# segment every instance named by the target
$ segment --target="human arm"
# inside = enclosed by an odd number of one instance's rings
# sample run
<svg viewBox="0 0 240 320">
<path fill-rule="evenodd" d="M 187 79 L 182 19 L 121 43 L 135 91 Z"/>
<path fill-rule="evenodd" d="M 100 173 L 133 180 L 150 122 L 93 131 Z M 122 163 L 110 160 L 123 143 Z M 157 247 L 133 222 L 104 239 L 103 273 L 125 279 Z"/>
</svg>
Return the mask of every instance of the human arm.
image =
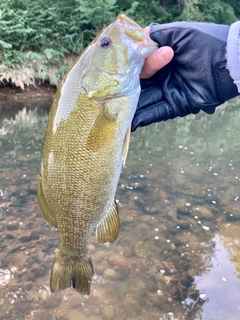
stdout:
<svg viewBox="0 0 240 320">
<path fill-rule="evenodd" d="M 174 56 L 171 62 L 150 78 L 141 81 L 141 85 L 142 89 L 137 111 L 133 120 L 132 129 L 134 132 L 138 126 L 143 126 L 154 122 L 172 119 L 178 116 L 185 116 L 191 113 L 195 114 L 202 110 L 210 114 L 214 112 L 217 106 L 239 94 L 240 88 L 240 41 L 239 36 L 240 22 L 235 23 L 230 27 L 223 25 L 204 23 L 177 22 L 163 25 L 152 24 L 150 28 L 150 35 L 152 39 L 158 43 L 160 47 L 165 46 L 173 47 L 174 52 Z"/>
</svg>

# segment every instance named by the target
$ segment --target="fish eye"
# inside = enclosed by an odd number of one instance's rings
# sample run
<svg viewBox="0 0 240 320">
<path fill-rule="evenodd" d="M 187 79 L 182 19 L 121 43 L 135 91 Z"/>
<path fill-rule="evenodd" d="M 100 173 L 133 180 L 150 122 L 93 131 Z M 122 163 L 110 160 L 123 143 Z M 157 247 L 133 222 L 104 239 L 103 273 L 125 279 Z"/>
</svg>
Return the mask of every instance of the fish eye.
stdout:
<svg viewBox="0 0 240 320">
<path fill-rule="evenodd" d="M 106 48 L 110 47 L 111 43 L 111 39 L 108 37 L 104 37 L 100 39 L 100 45 L 102 48 Z"/>
</svg>

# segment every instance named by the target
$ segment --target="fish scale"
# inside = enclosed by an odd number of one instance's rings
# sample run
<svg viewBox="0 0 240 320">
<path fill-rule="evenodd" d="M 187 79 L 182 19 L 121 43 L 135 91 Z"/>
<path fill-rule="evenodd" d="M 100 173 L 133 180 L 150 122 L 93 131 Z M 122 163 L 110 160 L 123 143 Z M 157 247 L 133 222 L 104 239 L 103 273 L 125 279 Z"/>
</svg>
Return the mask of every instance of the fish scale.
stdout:
<svg viewBox="0 0 240 320">
<path fill-rule="evenodd" d="M 141 27 L 124 15 L 120 15 L 115 22 L 102 31 L 77 60 L 63 80 L 57 91 L 50 113 L 45 137 L 38 188 L 38 200 L 43 216 L 48 223 L 58 229 L 59 239 L 59 247 L 55 255 L 51 273 L 50 284 L 51 291 L 61 290 L 73 286 L 80 294 L 90 295 L 90 287 L 93 274 L 93 266 L 88 246 L 91 234 L 95 228 L 98 243 L 104 244 L 113 242 L 118 236 L 120 224 L 117 205 L 114 198 L 122 166 L 126 158 L 129 140 L 129 129 L 136 109 L 140 91 L 140 84 L 139 75 L 145 58 L 158 48 L 156 44 L 146 35 Z"/>
</svg>

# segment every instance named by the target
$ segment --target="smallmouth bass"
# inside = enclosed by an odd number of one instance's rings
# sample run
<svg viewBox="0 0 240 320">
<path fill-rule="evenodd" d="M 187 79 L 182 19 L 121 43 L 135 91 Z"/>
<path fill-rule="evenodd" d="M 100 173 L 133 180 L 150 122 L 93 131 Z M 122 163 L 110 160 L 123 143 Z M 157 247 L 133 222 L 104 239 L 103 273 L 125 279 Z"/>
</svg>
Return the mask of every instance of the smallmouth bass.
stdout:
<svg viewBox="0 0 240 320">
<path fill-rule="evenodd" d="M 124 15 L 120 15 L 117 20 L 102 31 L 85 50 L 72 67 L 63 80 L 57 91 L 50 111 L 44 143 L 38 189 L 38 202 L 44 218 L 50 225 L 58 229 L 59 239 L 59 247 L 56 253 L 51 271 L 50 288 L 52 292 L 73 286 L 80 294 L 89 295 L 93 270 L 93 266 L 88 246 L 90 236 L 94 229 L 99 244 L 111 243 L 116 239 L 119 232 L 120 223 L 117 206 L 114 198 L 122 166 L 126 159 L 130 135 L 131 124 L 137 105 L 140 92 L 140 84 L 139 75 L 145 59 L 157 48 L 157 44 L 150 39 L 139 25 Z"/>
</svg>

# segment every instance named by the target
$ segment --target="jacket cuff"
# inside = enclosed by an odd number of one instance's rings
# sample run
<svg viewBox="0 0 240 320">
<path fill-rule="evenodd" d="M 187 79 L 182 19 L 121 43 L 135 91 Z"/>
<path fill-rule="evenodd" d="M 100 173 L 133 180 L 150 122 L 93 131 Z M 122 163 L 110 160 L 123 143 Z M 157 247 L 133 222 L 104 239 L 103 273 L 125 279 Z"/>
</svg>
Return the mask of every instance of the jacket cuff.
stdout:
<svg viewBox="0 0 240 320">
<path fill-rule="evenodd" d="M 238 88 L 238 92 L 240 93 L 240 21 L 237 21 L 230 26 L 227 42 L 227 68 L 229 71 L 231 76 Z"/>
</svg>

